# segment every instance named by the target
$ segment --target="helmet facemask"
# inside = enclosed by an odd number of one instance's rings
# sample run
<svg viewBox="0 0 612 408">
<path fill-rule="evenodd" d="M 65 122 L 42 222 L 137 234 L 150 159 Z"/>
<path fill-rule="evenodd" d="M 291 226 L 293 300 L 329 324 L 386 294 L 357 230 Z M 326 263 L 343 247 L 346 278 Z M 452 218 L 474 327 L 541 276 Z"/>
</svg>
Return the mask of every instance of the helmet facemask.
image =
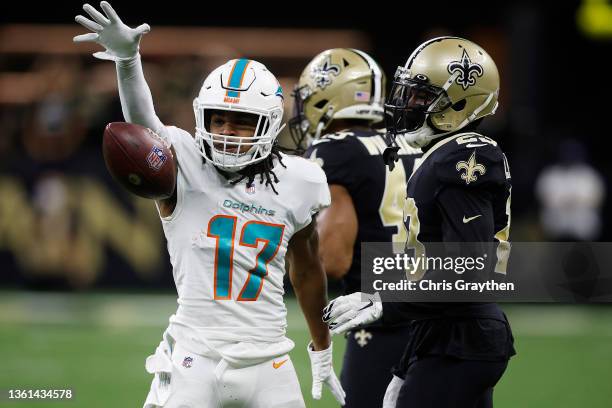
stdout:
<svg viewBox="0 0 612 408">
<path fill-rule="evenodd" d="M 312 94 L 312 89 L 307 85 L 300 87 L 296 86 L 292 94 L 294 102 L 294 115 L 288 122 L 291 137 L 296 147 L 296 151 L 303 151 L 303 146 L 307 146 L 314 137 L 309 131 L 310 124 L 304 112 L 304 106 L 305 102 Z"/>
<path fill-rule="evenodd" d="M 269 157 L 278 136 L 282 129 L 283 107 L 283 97 L 282 88 L 274 75 L 262 64 L 256 61 L 242 58 L 231 60 L 215 69 L 206 77 L 198 95 L 194 100 L 193 105 L 196 122 L 196 131 L 195 140 L 199 151 L 205 160 L 220 169 L 230 172 L 238 172 Z M 212 127 L 210 119 L 216 112 L 225 117 L 223 121 Z M 224 129 L 220 126 L 228 120 L 230 126 Z"/>
<path fill-rule="evenodd" d="M 421 75 L 416 75 L 414 79 L 407 77 L 405 68 L 398 67 L 390 93 L 385 104 L 385 122 L 387 130 L 395 134 L 399 134 L 413 132 L 417 131 L 425 125 L 428 115 L 442 112 L 451 106 L 451 102 L 444 89 L 427 83 L 425 77 Z"/>
<path fill-rule="evenodd" d="M 196 118 L 196 142 L 203 157 L 217 167 L 225 171 L 234 172 L 240 171 L 247 166 L 258 162 L 264 159 L 271 153 L 273 145 L 280 130 L 279 125 L 282 118 L 282 112 L 272 111 L 268 112 L 264 111 L 255 112 L 254 108 L 244 109 L 235 106 L 231 109 L 219 107 L 212 107 L 198 103 L 196 98 L 194 102 L 194 110 Z M 227 112 L 238 113 L 245 118 L 248 123 L 254 126 L 254 133 L 250 136 L 225 135 L 211 132 L 211 118 L 214 112 Z M 279 129 L 276 133 L 273 129 Z"/>
</svg>

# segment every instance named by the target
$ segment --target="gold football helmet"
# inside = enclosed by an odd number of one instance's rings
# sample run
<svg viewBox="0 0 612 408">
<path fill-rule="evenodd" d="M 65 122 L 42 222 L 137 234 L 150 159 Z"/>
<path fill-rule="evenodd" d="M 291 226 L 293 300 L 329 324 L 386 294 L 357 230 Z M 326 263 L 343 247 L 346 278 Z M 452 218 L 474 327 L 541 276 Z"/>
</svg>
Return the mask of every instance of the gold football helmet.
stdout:
<svg viewBox="0 0 612 408">
<path fill-rule="evenodd" d="M 306 137 L 317 138 L 329 125 L 332 120 L 341 119 L 358 119 L 373 123 L 381 122 L 384 117 L 383 103 L 384 99 L 385 77 L 383 72 L 379 65 L 366 53 L 355 49 L 338 48 L 327 50 L 317 55 L 304 69 L 293 93 L 295 114 L 289 122 L 292 137 L 298 148 Z"/>
<path fill-rule="evenodd" d="M 392 134 L 406 133 L 409 139 L 414 139 L 411 144 L 421 147 L 427 144 L 433 139 L 459 130 L 480 118 L 494 114 L 498 106 L 499 76 L 495 63 L 483 48 L 468 40 L 456 37 L 440 37 L 424 42 L 409 57 L 404 67 L 398 67 L 394 77 L 392 88 L 385 105 L 385 115 L 387 130 Z"/>
</svg>

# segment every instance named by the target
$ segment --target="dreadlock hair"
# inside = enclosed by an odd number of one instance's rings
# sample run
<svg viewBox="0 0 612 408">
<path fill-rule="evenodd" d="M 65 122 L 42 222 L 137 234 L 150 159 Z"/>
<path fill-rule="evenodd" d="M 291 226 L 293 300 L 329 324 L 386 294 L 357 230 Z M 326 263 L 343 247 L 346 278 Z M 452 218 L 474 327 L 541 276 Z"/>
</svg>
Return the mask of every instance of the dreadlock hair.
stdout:
<svg viewBox="0 0 612 408">
<path fill-rule="evenodd" d="M 273 184 L 280 182 L 273 170 L 274 166 L 274 158 L 276 158 L 281 165 L 286 168 L 285 164 L 282 161 L 281 150 L 275 142 L 272 147 L 271 152 L 266 158 L 254 164 L 248 166 L 238 172 L 242 176 L 230 182 L 233 185 L 240 183 L 242 180 L 247 179 L 247 186 L 250 187 L 254 182 L 258 174 L 260 178 L 260 184 L 265 184 L 265 186 L 270 186 L 275 194 L 278 195 L 278 192 Z"/>
<path fill-rule="evenodd" d="M 274 185 L 280 181 L 273 170 L 275 157 L 282 166 L 286 168 L 285 164 L 282 162 L 281 149 L 278 145 L 278 141 L 275 141 L 272 146 L 270 154 L 264 159 L 258 162 L 248 166 L 237 172 L 241 176 L 230 182 L 233 185 L 239 184 L 242 180 L 247 179 L 247 187 L 252 186 L 258 174 L 260 177 L 260 184 L 265 184 L 265 186 L 270 186 L 275 194 L 279 195 Z M 258 122 L 254 135 L 264 134 L 270 126 L 269 121 Z M 207 110 L 205 113 L 205 119 L 206 127 L 208 128 L 211 118 L 213 112 L 218 112 L 218 110 Z M 206 145 L 204 148 L 210 153 L 210 146 Z"/>
</svg>

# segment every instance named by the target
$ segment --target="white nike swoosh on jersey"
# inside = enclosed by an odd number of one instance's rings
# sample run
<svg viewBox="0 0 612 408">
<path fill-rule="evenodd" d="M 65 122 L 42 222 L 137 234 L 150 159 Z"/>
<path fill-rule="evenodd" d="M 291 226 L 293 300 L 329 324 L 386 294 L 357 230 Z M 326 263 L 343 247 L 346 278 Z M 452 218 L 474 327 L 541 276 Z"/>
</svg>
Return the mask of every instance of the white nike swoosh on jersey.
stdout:
<svg viewBox="0 0 612 408">
<path fill-rule="evenodd" d="M 467 144 L 466 147 L 468 148 L 472 148 L 486 146 L 487 144 L 485 143 L 483 144 Z"/>
<path fill-rule="evenodd" d="M 473 220 L 477 218 L 483 216 L 481 215 L 482 214 L 471 217 L 467 218 L 464 216 L 463 218 L 463 222 L 464 224 L 468 223 Z"/>
</svg>

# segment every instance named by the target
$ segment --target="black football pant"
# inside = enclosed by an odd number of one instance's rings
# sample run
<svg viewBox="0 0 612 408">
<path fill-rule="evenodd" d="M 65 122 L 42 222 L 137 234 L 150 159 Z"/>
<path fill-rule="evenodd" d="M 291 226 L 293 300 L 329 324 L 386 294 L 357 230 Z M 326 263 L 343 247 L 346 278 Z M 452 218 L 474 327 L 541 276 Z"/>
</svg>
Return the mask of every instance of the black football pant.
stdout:
<svg viewBox="0 0 612 408">
<path fill-rule="evenodd" d="M 408 341 L 409 331 L 407 327 L 397 328 L 372 328 L 361 330 L 354 330 L 348 333 L 346 349 L 340 379 L 343 387 L 346 392 L 346 408 L 381 408 L 383 399 L 387 387 L 392 378 L 391 369 L 401 359 Z"/>
<path fill-rule="evenodd" d="M 435 356 L 428 356 L 420 359 L 410 365 L 406 373 L 404 382 L 399 393 L 396 408 L 493 408 L 493 388 L 501 377 L 507 367 L 508 361 L 484 361 L 464 360 L 451 357 Z"/>
</svg>

